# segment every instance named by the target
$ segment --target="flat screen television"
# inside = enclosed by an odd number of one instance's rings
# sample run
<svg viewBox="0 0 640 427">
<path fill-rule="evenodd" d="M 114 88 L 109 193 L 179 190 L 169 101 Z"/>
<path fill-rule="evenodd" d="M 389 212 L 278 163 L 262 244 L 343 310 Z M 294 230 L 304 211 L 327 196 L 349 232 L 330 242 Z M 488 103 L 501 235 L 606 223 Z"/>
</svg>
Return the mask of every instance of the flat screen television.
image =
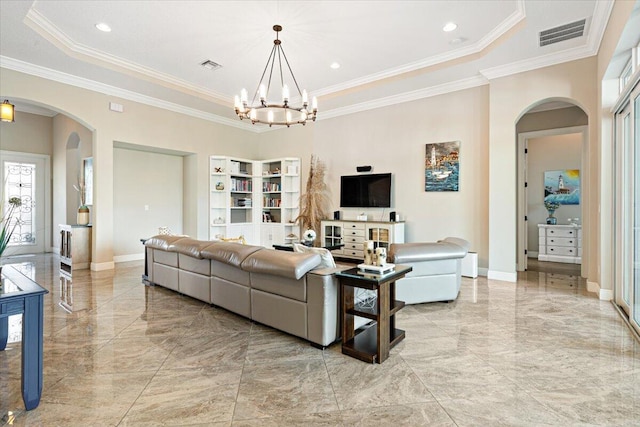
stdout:
<svg viewBox="0 0 640 427">
<path fill-rule="evenodd" d="M 365 208 L 382 207 L 384 208 L 391 207 L 391 173 L 385 173 L 383 174 L 372 174 L 344 176 L 341 177 L 340 197 L 340 206 L 346 208 L 350 207 Z"/>
</svg>

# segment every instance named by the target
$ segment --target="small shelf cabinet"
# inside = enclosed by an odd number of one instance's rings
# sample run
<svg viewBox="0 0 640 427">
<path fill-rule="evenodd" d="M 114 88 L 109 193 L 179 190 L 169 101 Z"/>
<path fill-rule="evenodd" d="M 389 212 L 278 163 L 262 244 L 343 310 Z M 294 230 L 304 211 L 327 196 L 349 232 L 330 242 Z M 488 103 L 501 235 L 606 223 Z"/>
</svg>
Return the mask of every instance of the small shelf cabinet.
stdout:
<svg viewBox="0 0 640 427">
<path fill-rule="evenodd" d="M 61 269 L 70 272 L 79 269 L 89 269 L 91 261 L 91 225 L 77 225 L 59 224 L 60 234 L 60 255 Z"/>
<path fill-rule="evenodd" d="M 538 259 L 541 261 L 549 261 L 567 263 L 581 264 L 582 246 L 582 233 L 581 226 L 577 225 L 556 225 L 538 224 L 539 232 L 539 248 Z"/>
</svg>

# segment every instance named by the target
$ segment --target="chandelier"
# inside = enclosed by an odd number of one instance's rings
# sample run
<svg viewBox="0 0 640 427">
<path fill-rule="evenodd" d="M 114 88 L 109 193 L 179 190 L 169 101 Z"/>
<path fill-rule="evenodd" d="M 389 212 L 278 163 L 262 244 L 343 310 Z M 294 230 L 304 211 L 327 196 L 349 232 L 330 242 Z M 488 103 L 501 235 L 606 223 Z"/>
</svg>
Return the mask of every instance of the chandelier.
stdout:
<svg viewBox="0 0 640 427">
<path fill-rule="evenodd" d="M 241 120 L 247 119 L 254 123 L 264 123 L 270 125 L 285 125 L 289 127 L 293 124 L 306 124 L 307 120 L 315 121 L 317 114 L 317 99 L 313 96 L 310 109 L 307 91 L 301 90 L 292 71 L 279 39 L 279 33 L 283 28 L 279 25 L 274 25 L 273 29 L 276 33 L 273 47 L 250 105 L 247 91 L 243 88 L 239 96 L 235 95 L 234 104 L 235 112 Z M 283 67 L 283 58 L 302 101 L 302 106 L 294 106 L 290 104 L 290 91 L 284 80 Z M 276 60 L 278 66 L 280 83 L 281 89 L 281 103 L 270 103 L 267 99 L 271 86 Z M 267 69 L 269 69 L 268 80 L 264 84 Z"/>
</svg>

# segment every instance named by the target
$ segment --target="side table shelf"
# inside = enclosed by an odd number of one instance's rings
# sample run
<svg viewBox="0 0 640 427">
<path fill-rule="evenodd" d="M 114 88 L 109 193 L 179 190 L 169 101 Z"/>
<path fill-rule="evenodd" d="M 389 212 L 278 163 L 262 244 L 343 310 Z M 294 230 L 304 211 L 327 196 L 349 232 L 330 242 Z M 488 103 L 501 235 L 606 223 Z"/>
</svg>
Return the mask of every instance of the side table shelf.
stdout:
<svg viewBox="0 0 640 427">
<path fill-rule="evenodd" d="M 405 338 L 405 331 L 395 327 L 395 315 L 405 306 L 404 302 L 395 299 L 395 289 L 396 281 L 402 278 L 411 271 L 413 267 L 397 265 L 394 271 L 381 275 L 377 274 L 363 273 L 357 268 L 349 269 L 335 274 L 340 281 L 341 299 L 342 343 L 342 353 L 369 363 L 381 363 L 388 358 L 390 349 L 396 345 Z M 355 303 L 355 288 L 374 290 L 377 295 L 375 304 L 371 307 Z M 370 323 L 354 331 L 354 320 L 356 316 L 372 320 Z"/>
</svg>

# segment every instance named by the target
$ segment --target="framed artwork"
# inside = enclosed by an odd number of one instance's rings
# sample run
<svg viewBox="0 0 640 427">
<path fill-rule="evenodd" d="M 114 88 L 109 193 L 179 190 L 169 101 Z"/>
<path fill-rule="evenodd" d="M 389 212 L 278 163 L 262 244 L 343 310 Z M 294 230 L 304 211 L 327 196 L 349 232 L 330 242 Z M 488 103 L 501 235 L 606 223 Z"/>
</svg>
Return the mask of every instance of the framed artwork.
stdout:
<svg viewBox="0 0 640 427">
<path fill-rule="evenodd" d="M 568 170 L 544 171 L 544 200 L 558 203 L 561 205 L 576 205 L 580 204 L 580 170 L 576 169 L 566 169 Z"/>
<path fill-rule="evenodd" d="M 83 159 L 83 178 L 85 185 L 86 205 L 93 205 L 93 161 L 92 157 L 88 157 Z"/>
<path fill-rule="evenodd" d="M 426 144 L 425 169 L 425 192 L 438 192 L 459 191 L 459 163 L 460 141 L 449 141 L 451 142 L 431 143 Z"/>
</svg>

